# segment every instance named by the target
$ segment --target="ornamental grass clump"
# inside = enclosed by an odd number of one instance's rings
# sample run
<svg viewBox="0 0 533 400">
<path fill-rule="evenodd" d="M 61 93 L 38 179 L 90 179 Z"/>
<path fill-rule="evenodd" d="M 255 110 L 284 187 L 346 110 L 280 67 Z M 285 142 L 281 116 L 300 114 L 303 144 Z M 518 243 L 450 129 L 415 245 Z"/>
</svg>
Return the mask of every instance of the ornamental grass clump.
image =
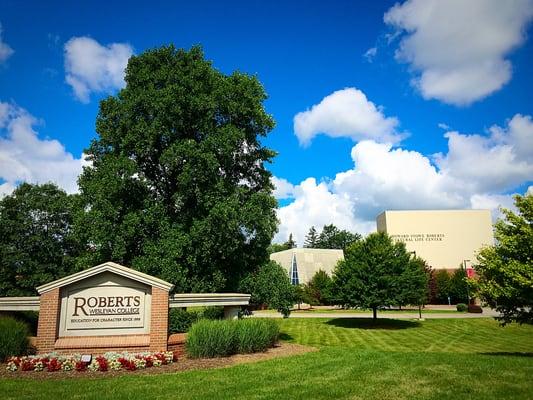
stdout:
<svg viewBox="0 0 533 400">
<path fill-rule="evenodd" d="M 227 356 L 238 353 L 250 353 L 264 351 L 268 348 L 273 346 L 277 340 L 279 335 L 279 328 L 275 321 L 271 320 L 266 320 L 247 319 L 243 320 L 226 320 L 216 321 L 202 320 L 192 325 L 187 337 L 186 348 L 189 356 L 193 358 L 210 358 Z"/>
<path fill-rule="evenodd" d="M 4 361 L 11 356 L 25 354 L 27 353 L 29 344 L 28 337 L 28 328 L 25 323 L 22 322 L 10 317 L 0 317 L 0 361 Z"/>
<path fill-rule="evenodd" d="M 249 353 L 265 351 L 276 343 L 279 335 L 279 327 L 276 322 L 272 320 L 252 319 L 247 319 L 243 320 L 237 321 L 237 353 Z"/>
<path fill-rule="evenodd" d="M 236 326 L 234 321 L 226 320 L 202 320 L 192 325 L 187 337 L 186 347 L 189 355 L 194 358 L 209 358 L 227 356 L 236 353 Z"/>
</svg>

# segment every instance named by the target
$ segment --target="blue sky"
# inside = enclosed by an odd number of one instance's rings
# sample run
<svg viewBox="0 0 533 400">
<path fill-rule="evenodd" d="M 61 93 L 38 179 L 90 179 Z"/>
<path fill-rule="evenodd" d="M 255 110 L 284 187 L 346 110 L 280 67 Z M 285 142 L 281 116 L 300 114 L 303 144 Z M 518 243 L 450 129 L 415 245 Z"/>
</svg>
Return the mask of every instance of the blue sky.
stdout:
<svg viewBox="0 0 533 400">
<path fill-rule="evenodd" d="M 175 4 L 171 2 L 130 3 L 26 2 L 4 0 L 0 5 L 0 105 L 0 175 L 1 192 L 7 194 L 21 181 L 43 182 L 51 179 L 72 192 L 82 152 L 95 135 L 94 122 L 100 99 L 118 90 L 117 75 L 104 69 L 118 57 L 111 44 L 120 44 L 122 51 L 136 53 L 169 43 L 186 48 L 199 43 L 217 68 L 226 73 L 238 70 L 259 76 L 269 96 L 265 106 L 278 125 L 264 142 L 280 154 L 270 167 L 278 189 L 280 230 L 275 240 L 281 241 L 292 231 L 300 242 L 308 228 L 331 222 L 348 229 L 366 232 L 373 229 L 375 213 L 386 208 L 495 208 L 512 204 L 509 194 L 526 192 L 532 183 L 533 169 L 532 78 L 533 42 L 530 38 L 533 7 L 531 0 L 502 2 L 494 0 L 452 1 L 363 2 L 329 1 L 280 2 L 246 1 Z M 77 95 L 67 78 L 71 75 L 87 89 L 87 97 Z M 88 47 L 100 53 L 104 60 L 98 65 Z M 308 111 L 308 115 L 302 115 L 300 129 L 295 128 L 295 115 Z M 82 67 L 95 61 L 89 74 Z"/>
</svg>

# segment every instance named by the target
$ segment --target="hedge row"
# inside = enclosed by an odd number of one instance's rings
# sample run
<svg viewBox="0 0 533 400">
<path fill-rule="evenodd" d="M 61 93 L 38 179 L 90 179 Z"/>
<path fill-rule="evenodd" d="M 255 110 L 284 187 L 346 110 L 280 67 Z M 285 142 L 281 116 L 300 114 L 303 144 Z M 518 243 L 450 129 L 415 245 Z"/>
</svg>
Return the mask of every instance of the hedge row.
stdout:
<svg viewBox="0 0 533 400">
<path fill-rule="evenodd" d="M 193 358 L 207 358 L 227 356 L 238 353 L 250 353 L 263 351 L 272 346 L 277 342 L 279 334 L 279 328 L 276 322 L 272 320 L 254 319 L 244 319 L 242 320 L 202 320 L 192 325 L 187 337 L 186 347 L 188 355 Z"/>
</svg>

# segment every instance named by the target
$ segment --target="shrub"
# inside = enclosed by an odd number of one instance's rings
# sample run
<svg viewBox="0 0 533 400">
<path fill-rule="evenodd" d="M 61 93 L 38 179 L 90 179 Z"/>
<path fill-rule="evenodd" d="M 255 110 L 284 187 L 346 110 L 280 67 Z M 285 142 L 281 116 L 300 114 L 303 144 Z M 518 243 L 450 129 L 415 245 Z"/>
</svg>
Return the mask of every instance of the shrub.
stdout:
<svg viewBox="0 0 533 400">
<path fill-rule="evenodd" d="M 457 311 L 462 312 L 466 312 L 468 308 L 466 304 L 463 303 L 459 303 L 456 305 Z"/>
<path fill-rule="evenodd" d="M 187 337 L 186 348 L 189 355 L 194 358 L 207 357 L 209 358 L 227 356 L 237 353 L 249 353 L 263 351 L 274 345 L 278 338 L 279 334 L 279 328 L 276 322 L 272 320 L 244 319 L 246 320 L 202 320 L 192 325 Z"/>
<path fill-rule="evenodd" d="M 471 304 L 469 305 L 468 306 L 468 312 L 471 313 L 481 313 L 483 312 L 482 308 L 479 305 Z"/>
<path fill-rule="evenodd" d="M 11 317 L 0 317 L 0 361 L 4 361 L 11 356 L 21 355 L 27 352 L 29 343 L 28 338 L 28 328 L 26 324 Z"/>
<path fill-rule="evenodd" d="M 224 317 L 224 307 L 216 306 L 209 306 L 211 307 L 206 307 L 202 314 L 202 318 L 203 318 L 211 320 L 223 319 Z"/>
<path fill-rule="evenodd" d="M 279 335 L 279 327 L 276 322 L 272 320 L 252 319 L 246 319 L 242 320 L 236 321 L 237 341 L 237 353 L 250 353 L 264 351 L 275 344 Z"/>
<path fill-rule="evenodd" d="M 192 324 L 196 322 L 200 319 L 200 312 L 194 311 L 188 311 L 183 309 L 177 308 L 172 308 L 169 312 L 169 322 L 168 320 L 169 328 L 169 333 L 181 333 L 188 332 Z"/>
<path fill-rule="evenodd" d="M 205 319 L 193 324 L 187 336 L 186 347 L 188 354 L 194 358 L 206 357 L 208 358 L 226 356 L 236 353 L 236 324 L 231 320 L 207 320 Z"/>
<path fill-rule="evenodd" d="M 223 319 L 224 315 L 224 308 L 222 307 L 211 306 L 206 308 L 202 311 L 198 310 L 190 311 L 178 308 L 172 308 L 169 312 L 169 333 L 181 333 L 188 332 L 192 324 L 202 319 L 207 319 L 212 320 Z"/>
</svg>

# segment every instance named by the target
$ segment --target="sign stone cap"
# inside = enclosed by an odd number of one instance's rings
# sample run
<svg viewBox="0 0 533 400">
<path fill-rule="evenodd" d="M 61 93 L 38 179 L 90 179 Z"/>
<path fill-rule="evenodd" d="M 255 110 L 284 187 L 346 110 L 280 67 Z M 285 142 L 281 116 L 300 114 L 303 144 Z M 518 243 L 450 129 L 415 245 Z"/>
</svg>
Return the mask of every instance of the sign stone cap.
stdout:
<svg viewBox="0 0 533 400">
<path fill-rule="evenodd" d="M 107 262 L 59 279 L 40 286 L 36 288 L 39 294 L 42 294 L 51 290 L 65 286 L 104 272 L 109 272 L 152 286 L 159 288 L 166 291 L 170 291 L 174 286 L 173 284 L 152 276 L 113 262 Z"/>
</svg>

